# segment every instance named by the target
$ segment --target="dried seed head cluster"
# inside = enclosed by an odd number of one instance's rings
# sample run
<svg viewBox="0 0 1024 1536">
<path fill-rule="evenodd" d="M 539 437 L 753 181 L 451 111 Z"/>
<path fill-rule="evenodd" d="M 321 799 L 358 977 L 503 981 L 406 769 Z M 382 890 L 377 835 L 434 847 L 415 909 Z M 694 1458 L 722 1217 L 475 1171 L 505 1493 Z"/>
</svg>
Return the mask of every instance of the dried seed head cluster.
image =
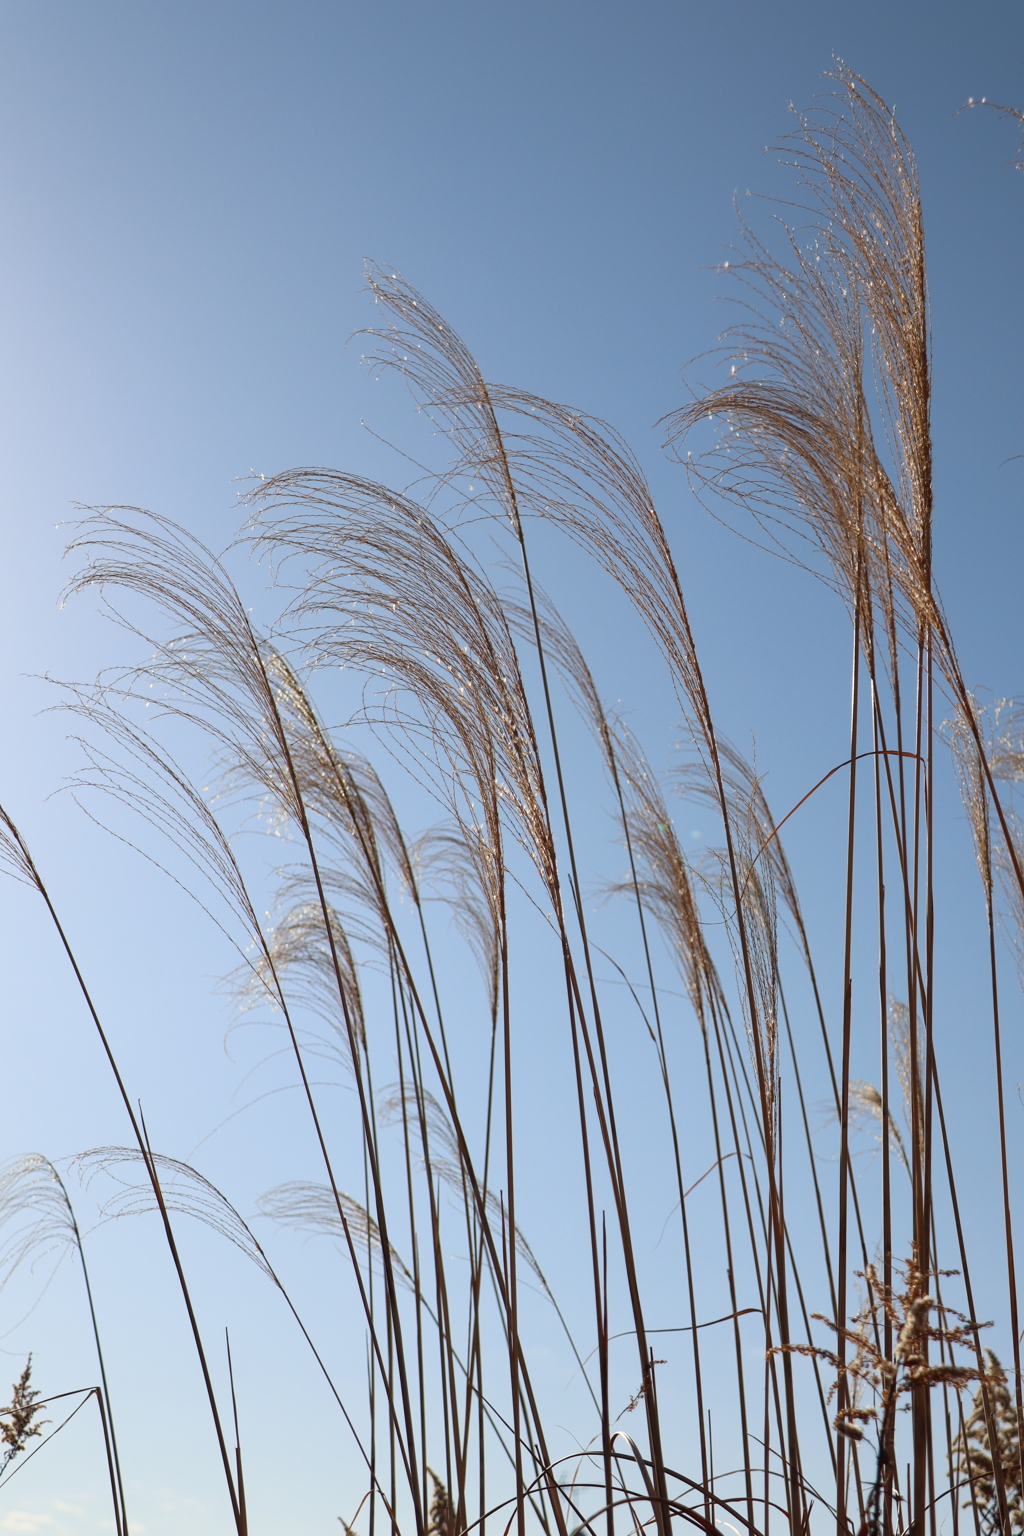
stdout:
<svg viewBox="0 0 1024 1536">
<path fill-rule="evenodd" d="M 24 1450 L 30 1438 L 41 1435 L 43 1424 L 49 1421 L 36 1419 L 42 1405 L 38 1402 L 39 1392 L 31 1386 L 31 1374 L 32 1358 L 30 1354 L 19 1380 L 13 1384 L 11 1404 L 0 1410 L 0 1441 L 6 1447 L 0 1465 L 0 1475 L 15 1457 Z"/>
<path fill-rule="evenodd" d="M 954 1445 L 952 1461 L 954 1474 L 969 1485 L 970 1493 L 964 1507 L 974 1507 L 985 1535 L 1000 1531 L 1002 1525 L 998 1484 L 1001 1479 L 1010 1526 L 1013 1531 L 1024 1530 L 1024 1489 L 1022 1485 L 1020 1441 L 1017 1408 L 1007 1384 L 1005 1371 L 994 1353 L 986 1349 L 988 1383 L 976 1392 L 970 1412 Z"/>
<path fill-rule="evenodd" d="M 433 1483 L 433 1493 L 430 1504 L 427 1528 L 427 1536 L 455 1536 L 455 1519 L 450 1494 L 446 1485 L 431 1468 L 427 1468 Z"/>
<path fill-rule="evenodd" d="M 982 1326 L 936 1301 L 928 1290 L 928 1279 L 951 1275 L 957 1271 L 924 1271 L 913 1256 L 901 1265 L 903 1288 L 885 1284 L 873 1264 L 858 1272 L 866 1287 L 865 1304 L 846 1328 L 819 1314 L 812 1314 L 854 1349 L 852 1357 L 844 1360 L 836 1352 L 811 1345 L 780 1346 L 775 1353 L 800 1353 L 827 1362 L 837 1372 L 828 1397 L 830 1401 L 844 1380 L 850 1388 L 851 1405 L 842 1407 L 835 1416 L 834 1428 L 852 1440 L 863 1439 L 862 1424 L 873 1420 L 886 1427 L 896 1406 L 917 1388 L 944 1385 L 959 1392 L 972 1382 L 988 1383 L 989 1371 L 978 1366 L 954 1364 L 953 1350 L 964 1347 L 974 1351 L 976 1328 Z M 891 1355 L 885 1355 L 881 1344 L 887 1323 L 895 1340 Z M 869 1406 L 856 1401 L 866 1387 L 876 1400 Z M 931 1359 L 932 1346 L 938 1346 L 939 1359 Z M 954 1327 L 945 1326 L 946 1319 L 955 1319 Z"/>
</svg>

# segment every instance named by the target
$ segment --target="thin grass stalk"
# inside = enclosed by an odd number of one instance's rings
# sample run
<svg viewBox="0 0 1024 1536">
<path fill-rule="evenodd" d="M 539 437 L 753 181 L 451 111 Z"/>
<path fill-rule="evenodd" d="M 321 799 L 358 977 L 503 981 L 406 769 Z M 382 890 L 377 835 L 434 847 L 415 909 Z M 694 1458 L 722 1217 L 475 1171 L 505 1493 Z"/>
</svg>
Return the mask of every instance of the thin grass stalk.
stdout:
<svg viewBox="0 0 1024 1536">
<path fill-rule="evenodd" d="M 723 1228 L 726 1247 L 727 1271 L 731 1309 L 734 1314 L 739 1311 L 734 1266 L 731 1227 L 726 1189 L 717 1102 L 713 1084 L 713 1073 L 708 1035 L 705 1029 L 703 1041 L 705 1064 L 711 1104 L 720 1200 L 723 1216 Z M 739 1318 L 733 1315 L 733 1327 L 738 1403 L 740 1419 L 740 1442 L 743 1449 L 743 1466 L 748 1525 L 753 1528 L 753 1489 L 747 1449 L 749 1445 L 749 1433 L 745 1378 Z M 713 1496 L 713 1472 L 709 1472 L 709 1482 Z M 710 1409 L 709 1414 L 709 1459 L 710 1455 Z"/>
<path fill-rule="evenodd" d="M 932 1176 L 933 1098 L 931 1085 L 935 1076 L 933 999 L 935 995 L 934 942 L 935 932 L 934 881 L 934 748 L 935 740 L 934 717 L 934 661 L 932 637 L 929 630 L 927 638 L 925 705 L 925 727 L 927 738 L 924 793 L 925 797 L 925 969 L 928 1004 L 925 1020 L 925 1179 L 924 1202 L 934 1267 L 938 1269 L 938 1255 L 934 1240 L 934 1222 Z M 934 1439 L 933 1420 L 929 1403 L 928 1470 L 929 1520 L 932 1536 L 936 1536 L 936 1508 L 934 1478 Z"/>
<path fill-rule="evenodd" d="M 850 770 L 847 833 L 846 903 L 844 933 L 843 1012 L 840 1089 L 840 1157 L 838 1203 L 837 1298 L 837 1319 L 843 1321 L 847 1315 L 848 1215 L 848 1188 L 850 1181 L 849 1120 L 850 1059 L 852 1032 L 852 971 L 854 848 L 855 843 L 861 635 L 861 583 L 857 582 L 854 619 L 852 681 L 851 685 Z M 836 1447 L 836 1504 L 839 1517 L 838 1536 L 845 1536 L 846 1476 L 846 1449 L 841 1437 Z M 845 1374 L 840 1371 L 837 1397 L 840 1412 L 848 1406 Z M 841 1332 L 836 1343 L 840 1366 L 845 1362 L 846 1340 Z"/>
<path fill-rule="evenodd" d="M 426 1185 L 430 1202 L 430 1223 L 433 1232 L 436 1214 L 429 1144 L 424 1110 L 425 1092 L 422 1080 L 422 1065 L 417 1048 L 416 1036 L 402 973 L 395 963 L 394 946 L 389 938 L 388 951 L 392 970 L 395 1007 L 396 1050 L 398 1059 L 406 1190 L 410 1236 L 414 1257 L 416 1337 L 416 1366 L 418 1390 L 420 1444 L 421 1497 L 424 1510 L 429 1509 L 428 1478 L 427 1407 L 425 1359 L 423 1276 L 413 1180 L 413 1158 L 410 1135 L 406 1078 L 408 1071 L 413 1101 L 417 1107 L 418 1129 Z M 435 1269 L 435 1301 L 438 1343 L 441 1349 L 443 1318 L 437 1293 L 436 1242 L 432 1244 Z M 451 1487 L 449 1468 L 447 1487 Z M 448 1441 L 446 1434 L 446 1458 Z"/>
<path fill-rule="evenodd" d="M 918 633 L 915 715 L 915 748 L 913 814 L 913 844 L 911 905 L 915 946 L 909 961 L 908 1014 L 910 1059 L 913 1066 L 911 1112 L 912 1163 L 914 1196 L 913 1239 L 918 1261 L 926 1271 L 930 1269 L 930 1223 L 925 1192 L 931 1188 L 927 1176 L 924 1116 L 925 1109 L 917 1083 L 916 1063 L 919 1059 L 919 998 L 925 1021 L 925 1033 L 927 1038 L 927 1006 L 924 1002 L 925 977 L 920 976 L 921 963 L 916 937 L 921 931 L 921 872 L 925 777 L 922 759 L 923 739 L 925 728 L 926 644 L 923 632 Z M 927 1464 L 931 1425 L 929 1394 L 920 1385 L 911 1394 L 914 1481 L 911 1487 L 910 1536 L 923 1536 L 927 1498 Z"/>
<path fill-rule="evenodd" d="M 235 1456 L 236 1478 L 243 1536 L 248 1536 L 248 1530 L 239 1424 L 238 1409 L 228 1329 L 225 1327 L 225 1341 L 229 1380 L 229 1388 L 235 1434 Z"/>
<path fill-rule="evenodd" d="M 81 1234 L 75 1213 L 63 1181 L 51 1163 L 51 1171 L 61 1191 L 81 1265 L 93 1337 L 96 1349 L 102 1389 L 100 1409 L 108 1455 L 112 1463 L 112 1471 L 116 1485 L 114 1499 L 117 1536 L 129 1536 L 129 1530 L 121 1467 L 104 1357 L 91 1283 Z"/>
<path fill-rule="evenodd" d="M 795 1084 L 797 1091 L 806 1146 L 811 1169 L 826 1261 L 833 1309 L 836 1305 L 831 1269 L 828 1263 L 828 1242 L 821 1193 L 816 1171 L 810 1128 L 789 1017 L 783 994 L 780 988 L 780 995 Z M 797 1260 L 790 1234 L 787 1227 L 787 1246 L 806 1336 L 811 1337 L 810 1315 L 806 1303 Z M 824 1387 L 821 1378 L 820 1363 L 816 1358 L 812 1361 L 825 1432 L 835 1473 L 835 1450 L 827 1409 Z"/>
<path fill-rule="evenodd" d="M 524 1488 L 522 1448 L 517 1258 L 515 1236 L 515 1192 L 513 1126 L 511 1013 L 510 1003 L 508 939 L 503 919 L 499 939 L 501 987 L 501 1026 L 506 1188 L 509 1205 L 510 1240 L 505 1251 L 505 1285 L 508 1308 L 508 1329 L 513 1431 L 517 1493 Z M 516 1517 L 518 1536 L 526 1536 L 525 1508 L 521 1498 L 517 1500 Z"/>
<path fill-rule="evenodd" d="M 474 1372 L 478 1369 L 477 1359 L 481 1346 L 479 1305 L 482 1274 L 482 1249 L 468 1193 L 464 1191 L 464 1211 L 466 1222 L 468 1251 L 470 1256 L 470 1278 L 468 1332 L 466 1353 L 465 1392 L 463 1403 L 463 1439 L 460 1449 L 461 1463 L 465 1469 L 455 1514 L 455 1528 L 461 1532 L 468 1525 L 468 1472 L 471 1454 L 471 1437 L 476 1424 L 474 1411 L 473 1392 Z M 477 1453 L 484 1454 L 480 1445 Z"/>
<path fill-rule="evenodd" d="M 581 1149 L 583 1161 L 596 1317 L 596 1329 L 599 1340 L 605 1333 L 607 1283 L 603 1280 L 597 1234 L 596 1209 L 586 1099 L 575 1000 L 569 989 L 569 1019 L 578 1114 L 581 1131 Z M 608 1386 L 607 1350 L 600 1365 L 602 1452 L 608 1481 L 611 1453 L 611 1425 Z M 609 1520 L 614 1520 L 609 1499 Z"/>
<path fill-rule="evenodd" d="M 609 1388 L 609 1338 L 607 1226 L 604 1212 L 602 1210 L 602 1304 L 599 1337 L 599 1362 L 601 1401 L 601 1440 L 606 1508 L 606 1529 L 609 1536 L 615 1536 L 615 1526 L 612 1487 L 612 1465 L 610 1457 Z"/>
<path fill-rule="evenodd" d="M 754 1210 L 761 1214 L 761 1239 L 766 1245 L 768 1240 L 763 1201 L 754 1158 L 752 1138 L 743 1103 L 741 1084 L 742 1080 L 736 1064 L 739 1048 L 734 1036 L 730 1041 L 729 1030 L 722 1030 L 718 1007 L 712 1004 L 711 1013 L 741 1185 L 751 1256 L 753 1263 L 760 1307 L 763 1314 L 768 1315 L 768 1295 L 766 1290 L 762 1257 L 755 1225 Z M 752 1163 L 750 1177 L 754 1186 L 754 1199 L 751 1198 L 744 1158 Z M 748 1092 L 753 1103 L 752 1091 L 747 1083 Z"/>
<path fill-rule="evenodd" d="M 414 1284 L 415 1328 L 420 1431 L 422 1476 L 421 1495 L 423 1505 L 427 1508 L 426 1467 L 426 1388 L 424 1362 L 423 1289 L 413 1181 L 413 1159 L 411 1146 L 406 1085 L 406 1047 L 403 1037 L 409 1035 L 409 1024 L 400 974 L 394 960 L 393 945 L 389 936 L 388 951 L 399 1082 L 406 1193 Z M 415 1058 L 410 1045 L 408 1052 L 411 1071 L 415 1074 Z M 417 1095 L 418 1080 L 414 1077 L 413 1092 Z"/>
<path fill-rule="evenodd" d="M 127 1536 L 124 1512 L 124 1500 L 120 1469 L 117 1459 L 113 1428 L 109 1415 L 109 1405 L 104 1405 L 104 1388 L 94 1389 L 101 1421 L 107 1467 L 110 1484 L 116 1536 Z"/>
<path fill-rule="evenodd" d="M 881 780 L 882 764 L 879 754 L 880 726 L 880 704 L 875 677 L 871 678 L 873 744 L 876 751 L 874 770 L 877 892 L 879 945 L 878 954 L 880 1041 L 880 1073 L 882 1112 L 882 1236 L 883 1282 L 889 1288 L 892 1282 L 892 1200 L 889 1124 L 890 1116 L 888 1009 L 889 1005 L 886 921 L 886 898 Z M 883 1536 L 892 1536 L 892 1487 L 890 1478 L 884 1478 L 882 1490 L 882 1514 Z M 888 1464 L 892 1463 L 892 1428 L 888 1423 L 882 1428 L 884 1437 L 879 1448 L 879 1458 Z M 893 1340 L 891 1318 L 886 1310 L 883 1320 L 883 1351 L 885 1359 L 892 1359 Z"/>
<path fill-rule="evenodd" d="M 815 1199 L 815 1203 L 822 1242 L 822 1250 L 833 1313 L 837 1308 L 835 1285 L 824 1207 L 813 1144 L 811 1130 L 797 1054 L 784 992 L 780 983 L 780 999 L 797 1096 Z"/>
<path fill-rule="evenodd" d="M 457 1502 L 464 1498 L 465 1470 L 461 1455 L 461 1432 L 458 1414 L 458 1400 L 448 1292 L 441 1241 L 439 1201 L 439 1182 L 431 1168 L 425 1120 L 421 1109 L 421 1136 L 423 1141 L 426 1179 L 428 1194 L 438 1326 L 439 1365 L 442 1400 L 442 1421 L 445 1437 L 446 1488 L 450 1491 L 455 1488 Z M 453 1479 L 452 1454 L 453 1446 L 456 1454 L 455 1476 Z M 422 1453 L 425 1462 L 427 1449 L 425 1440 Z"/>
<path fill-rule="evenodd" d="M 476 1385 L 478 1400 L 479 1510 L 480 1536 L 485 1536 L 486 1487 L 482 1341 L 480 1327 L 480 1296 L 483 1273 L 485 1245 L 480 1216 L 473 1207 L 476 1244 L 470 1246 L 471 1256 L 475 1251 L 473 1295 L 473 1346 L 477 1379 Z M 489 1188 L 496 1063 L 497 1033 L 497 1012 L 493 1011 L 488 1072 L 484 1143 L 483 1188 Z M 467 1391 L 466 1420 L 469 1424 L 469 1395 L 473 1378 L 472 1366 L 467 1373 Z"/>
<path fill-rule="evenodd" d="M 726 1009 L 725 1016 L 730 1030 L 722 1030 L 717 1003 L 713 999 L 710 1010 L 719 1057 L 737 1160 L 758 1295 L 766 1333 L 766 1347 L 764 1401 L 764 1440 L 766 1465 L 770 1433 L 770 1401 L 773 1389 L 777 1408 L 779 1402 L 777 1384 L 774 1377 L 775 1364 L 770 1323 L 770 1278 L 766 1280 L 754 1220 L 754 1209 L 759 1210 L 762 1220 L 762 1235 L 768 1255 L 769 1237 L 763 1202 L 753 1156 L 753 1144 L 743 1105 L 741 1083 L 746 1081 L 737 1068 L 737 1058 L 742 1059 L 734 1032 L 730 1041 L 731 1022 Z M 744 1459 L 749 1525 L 753 1528 L 753 1469 L 750 1464 L 749 1441 L 744 1438 Z M 743 1144 L 740 1135 L 741 1124 L 746 1142 L 746 1155 L 751 1161 L 755 1195 L 751 1200 L 744 1160 Z M 764 1536 L 768 1536 L 770 1502 L 766 1472 L 762 1500 L 765 1516 Z M 746 1082 L 747 1091 L 755 1110 L 755 1124 L 758 1124 L 752 1087 Z M 737 1322 L 737 1351 L 739 1346 Z"/>
<path fill-rule="evenodd" d="M 388 1468 L 390 1476 L 391 1514 L 392 1536 L 400 1536 L 400 1526 L 398 1522 L 398 1458 L 396 1454 L 396 1445 L 399 1441 L 397 1418 L 392 1406 L 396 1394 L 395 1371 L 395 1344 L 393 1318 L 389 1307 L 385 1314 L 387 1361 L 387 1373 L 383 1380 L 388 1408 Z M 425 1496 L 425 1481 L 422 1489 Z"/>
<path fill-rule="evenodd" d="M 1022 1399 L 1021 1338 L 1012 1219 L 1006 1128 L 998 974 L 995 934 L 995 921 L 990 894 L 987 901 L 988 941 L 999 1134 L 1001 1182 L 1002 1186 L 1004 1237 L 1012 1341 L 1015 1396 L 1019 1443 L 1024 1444 L 1024 1403 Z"/>
<path fill-rule="evenodd" d="M 370 1487 L 368 1491 L 368 1514 L 369 1536 L 376 1536 L 378 1476 L 378 1462 L 377 1439 L 378 1424 L 376 1364 L 371 1350 L 367 1346 L 366 1353 L 366 1366 L 368 1393 L 369 1438 L 370 1438 L 369 1459 Z"/>
<path fill-rule="evenodd" d="M 946 1464 L 951 1474 L 955 1465 L 954 1444 L 952 1434 L 948 1383 L 942 1382 L 943 1415 L 946 1443 Z M 952 1346 L 939 1339 L 940 1362 L 950 1365 L 954 1364 L 954 1351 Z M 930 1509 L 934 1532 L 934 1523 L 938 1501 L 935 1494 L 934 1479 L 934 1454 L 930 1466 L 931 1490 Z M 941 1318 L 944 1312 L 942 1297 L 941 1276 L 937 1273 L 934 1278 L 934 1287 L 938 1313 Z M 958 1516 L 956 1494 L 952 1492 L 954 1536 L 958 1533 Z M 932 1246 L 934 1252 L 938 1253 L 938 1239 L 933 1210 L 932 1227 Z"/>
</svg>

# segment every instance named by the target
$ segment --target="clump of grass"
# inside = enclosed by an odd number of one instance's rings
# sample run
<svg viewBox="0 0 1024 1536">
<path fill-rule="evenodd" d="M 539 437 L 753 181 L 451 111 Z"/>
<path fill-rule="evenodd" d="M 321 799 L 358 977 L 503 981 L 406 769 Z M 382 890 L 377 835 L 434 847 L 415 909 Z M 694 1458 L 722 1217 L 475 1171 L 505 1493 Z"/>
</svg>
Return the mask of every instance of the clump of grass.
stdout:
<svg viewBox="0 0 1024 1536">
<path fill-rule="evenodd" d="M 1024 915 L 1024 852 L 1011 794 L 1024 754 L 1012 710 L 988 722 L 965 685 L 933 572 L 929 325 L 920 192 L 912 152 L 891 111 L 860 77 L 837 65 L 832 102 L 799 119 L 791 144 L 813 229 L 784 230 L 779 250 L 746 231 L 736 277 L 752 307 L 723 344 L 729 379 L 666 419 L 668 438 L 700 493 L 731 504 L 838 593 L 852 621 L 849 753 L 779 819 L 760 773 L 719 731 L 668 534 L 638 461 L 611 426 L 563 404 L 490 383 L 448 321 L 396 274 L 371 268 L 378 366 L 399 370 L 451 456 L 413 495 L 340 470 L 297 468 L 254 485 L 246 537 L 293 585 L 273 634 L 260 632 L 224 561 L 170 521 L 133 508 L 97 508 L 77 532 L 75 592 L 92 592 L 144 645 L 144 661 L 66 694 L 85 756 L 74 790 L 98 817 L 139 816 L 234 948 L 237 1002 L 279 1026 L 308 1120 L 307 1176 L 279 1183 L 260 1203 L 275 1224 L 331 1237 L 340 1253 L 339 1291 L 360 1320 L 368 1367 L 365 1399 L 343 1399 L 252 1226 L 201 1171 L 153 1148 L 47 888 L 13 821 L 0 825 L 0 856 L 45 901 L 118 1085 L 135 1144 L 85 1153 L 82 1167 L 118 1178 L 111 1214 L 158 1213 L 186 1307 L 238 1536 L 248 1520 L 232 1377 L 233 1448 L 175 1234 L 179 1216 L 197 1217 L 246 1254 L 284 1298 L 328 1383 L 363 1466 L 365 1520 L 413 1536 L 460 1536 L 489 1524 L 552 1536 L 689 1526 L 808 1533 L 813 1520 L 865 1536 L 925 1535 L 966 1474 L 979 1521 L 1017 1528 L 1022 1413 L 1012 1184 L 1005 1115 L 995 889 L 1013 925 Z M 951 740 L 976 838 L 987 926 L 1005 1279 L 1016 1397 L 981 1346 L 954 1146 L 942 1090 L 950 1059 L 936 1022 L 936 694 L 952 702 Z M 539 522 L 576 543 L 619 588 L 646 626 L 685 724 L 688 756 L 666 788 L 537 579 Z M 568 1163 L 580 1193 L 575 1307 L 559 1302 L 529 1236 L 520 1176 L 535 1148 L 521 1130 L 526 1074 L 558 1064 Z M 781 833 L 788 818 L 838 773 L 846 784 L 841 985 L 824 985 Z M 607 959 L 625 982 L 651 1051 L 642 1114 L 659 1136 L 680 1247 L 681 1324 L 651 1325 L 660 1259 L 643 1226 L 652 1170 L 632 1155 L 633 1104 L 617 1065 L 626 1019 L 600 978 Z M 623 959 L 597 942 L 583 871 L 592 808 L 578 801 L 564 715 L 568 698 L 591 729 L 625 858 L 606 893 L 623 904 Z M 529 1285 L 554 1309 L 586 1396 L 574 1448 L 565 1445 L 523 1322 Z M 564 1046 L 523 1067 L 519 977 L 537 966 L 537 942 L 547 942 L 557 982 L 545 994 L 545 1029 Z M 271 871 L 272 899 L 238 854 L 232 807 L 248 807 L 292 863 Z M 440 954 L 439 905 L 483 982 L 481 1050 L 453 1026 L 469 996 L 462 972 Z M 698 863 L 677 837 L 666 789 L 688 795 L 715 821 L 715 840 Z M 828 1083 L 838 1177 L 824 1177 L 804 1090 L 809 1074 Z M 362 687 L 354 722 L 330 728 L 322 680 L 342 674 Z M 192 732 L 223 772 L 216 797 L 169 748 Z M 345 1077 L 355 1115 L 340 1126 L 312 1069 L 325 1055 Z M 852 1008 L 858 951 L 871 941 L 877 1016 L 866 1023 Z M 442 819 L 412 831 L 388 782 L 415 786 Z M 866 1123 L 882 1132 L 873 1169 L 856 1164 L 856 1133 Z M 686 1012 L 662 980 L 661 940 L 685 991 Z M 852 1074 L 867 1047 L 879 1060 L 878 1086 Z M 479 524 L 501 552 L 494 569 L 468 531 Z M 976 1405 L 957 1433 L 958 1393 L 977 1383 Z M 656 1355 L 660 1333 L 686 1335 L 681 1356 Z M 704 453 L 686 447 L 712 421 L 723 435 Z M 716 1472 L 710 1397 L 730 1468 Z M 611 1348 L 622 1337 L 634 1357 L 625 1377 Z M 878 1436 L 872 1465 L 861 1463 L 866 1426 Z M 714 1189 L 714 1215 L 697 1218 L 695 1201 Z M 695 1160 L 687 1120 L 708 1128 Z"/>
</svg>

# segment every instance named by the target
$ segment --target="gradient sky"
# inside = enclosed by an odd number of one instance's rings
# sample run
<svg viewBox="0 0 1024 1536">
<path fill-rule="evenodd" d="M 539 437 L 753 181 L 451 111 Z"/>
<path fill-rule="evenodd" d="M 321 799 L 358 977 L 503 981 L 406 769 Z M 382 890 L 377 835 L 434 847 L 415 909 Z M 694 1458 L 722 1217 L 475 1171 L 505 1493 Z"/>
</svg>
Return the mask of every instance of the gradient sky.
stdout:
<svg viewBox="0 0 1024 1536">
<path fill-rule="evenodd" d="M 1012 3 L 632 0 L 395 0 L 271 3 L 7 0 L 0 4 L 0 260 L 2 267 L 0 713 L 0 796 L 31 841 L 115 1027 L 126 1073 L 168 1151 L 184 1156 L 236 1106 L 242 1068 L 221 1049 L 228 1011 L 212 988 L 225 959 L 199 919 L 86 822 L 68 796 L 49 799 L 77 760 L 42 674 L 84 678 L 132 652 L 82 598 L 61 610 L 62 553 L 76 504 L 129 503 L 167 513 L 219 548 L 235 533 L 239 477 L 322 463 L 390 479 L 410 473 L 362 424 L 415 450 L 416 425 L 400 389 L 369 379 L 348 336 L 373 318 L 361 285 L 364 258 L 386 261 L 429 297 L 469 342 L 487 375 L 605 415 L 628 437 L 648 471 L 675 543 L 713 698 L 726 733 L 756 746 L 775 806 L 787 807 L 844 752 L 847 639 L 840 607 L 822 588 L 727 533 L 701 510 L 661 451 L 656 421 L 684 399 L 679 369 L 713 345 L 724 322 L 715 267 L 735 234 L 734 196 L 785 192 L 786 178 L 766 149 L 790 128 L 789 103 L 808 104 L 835 54 L 895 104 L 921 164 L 934 322 L 937 572 L 969 681 L 1003 694 L 1024 692 L 1020 591 L 1024 321 L 1021 292 L 1024 180 L 1009 167 L 1017 143 L 1012 124 L 958 108 L 971 96 L 1024 104 L 1024 12 Z M 184 1338 L 162 1321 L 176 1306 L 158 1245 L 136 1247 L 99 1233 L 96 1269 L 124 1323 L 116 1358 L 133 1462 L 128 1493 L 148 1536 L 227 1531 L 227 1517 Z M 0 1157 L 37 1149 L 57 1158 L 126 1134 L 96 1047 L 29 893 L 4 885 Z M 339 1510 L 327 1436 L 291 1381 L 288 1346 L 270 1330 L 256 1285 L 199 1245 L 211 1282 L 236 1286 L 240 1326 L 266 1345 L 252 1369 L 264 1487 L 253 1533 L 328 1532 Z M 63 1272 L 25 1323 L 46 1266 L 12 1298 L 0 1297 L 0 1384 L 35 1349 L 40 1381 L 56 1391 L 89 1370 L 75 1277 Z M 68 1448 L 38 1459 L 0 1500 L 0 1532 L 103 1530 L 90 1446 L 68 1433 Z M 612 631 L 585 588 L 566 601 L 609 694 L 634 707 L 655 753 L 668 751 L 676 721 L 633 630 Z M 240 1133 L 210 1154 L 242 1204 L 272 1179 L 295 1176 Z M 793 861 L 813 863 L 817 822 L 791 834 Z M 278 1477 L 268 1425 L 289 1420 Z"/>
</svg>

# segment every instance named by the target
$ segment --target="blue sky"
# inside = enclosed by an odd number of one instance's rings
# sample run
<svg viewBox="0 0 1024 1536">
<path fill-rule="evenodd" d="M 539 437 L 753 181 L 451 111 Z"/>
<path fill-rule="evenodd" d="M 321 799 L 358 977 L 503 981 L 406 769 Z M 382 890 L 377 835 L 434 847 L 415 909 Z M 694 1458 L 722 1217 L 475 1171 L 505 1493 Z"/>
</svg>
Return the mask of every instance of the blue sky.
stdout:
<svg viewBox="0 0 1024 1536">
<path fill-rule="evenodd" d="M 0 795 L 35 847 L 113 1019 L 129 1077 L 172 1152 L 184 1156 L 234 1108 L 244 1066 L 222 1052 L 227 1006 L 212 989 L 225 959 L 199 919 L 88 824 L 67 796 L 49 799 L 77 760 L 42 674 L 87 677 L 131 651 L 82 599 L 60 610 L 66 523 L 79 502 L 151 506 L 221 548 L 236 531 L 238 478 L 304 464 L 332 464 L 389 480 L 412 473 L 379 439 L 423 443 L 400 388 L 369 379 L 350 334 L 373 320 L 361 283 L 364 258 L 386 261 L 431 298 L 471 345 L 487 375 L 605 415 L 629 438 L 648 471 L 674 540 L 712 693 L 726 732 L 756 747 L 780 810 L 844 755 L 847 643 L 842 613 L 823 589 L 729 535 L 689 498 L 682 474 L 662 456 L 656 421 L 683 400 L 680 368 L 713 345 L 724 322 L 715 267 L 735 234 L 734 196 L 757 219 L 772 211 L 744 194 L 785 194 L 785 174 L 764 150 L 789 130 L 789 103 L 808 104 L 835 54 L 895 103 L 920 160 L 929 246 L 934 330 L 938 574 L 969 680 L 1003 695 L 1024 689 L 1020 607 L 1024 315 L 1020 285 L 1024 184 L 1008 165 L 1017 144 L 1012 126 L 980 111 L 955 114 L 969 96 L 1024 103 L 1024 20 L 1011 3 L 618 3 L 559 0 L 334 3 L 9 3 L 0 6 L 0 261 L 2 268 L 0 679 L 6 746 L 0 760 Z M 3 888 L 4 1032 L 0 1154 L 40 1149 L 57 1158 L 126 1135 L 95 1047 L 29 895 Z M 195 1456 L 182 1446 L 182 1424 L 203 1411 L 183 1349 L 152 1334 L 152 1318 L 174 1310 L 162 1253 L 143 1249 L 126 1276 L 124 1245 L 100 1235 L 97 1262 L 125 1319 L 119 1362 L 129 1402 L 139 1518 L 150 1533 L 228 1529 L 200 1421 Z M 677 730 L 667 695 L 628 621 L 612 627 L 586 586 L 561 594 L 610 696 L 633 709 L 655 755 L 667 752 Z M 72 1444 L 61 1461 L 37 1462 L 0 1501 L 0 1530 L 99 1530 L 87 1450 Z M 13 1373 L 30 1347 L 51 1381 L 87 1369 L 74 1285 L 63 1272 L 30 1320 L 0 1338 Z M 269 1490 L 259 1532 L 327 1531 L 337 1511 L 326 1431 L 305 1436 L 299 1494 Z M 263 1320 L 263 1297 L 210 1248 L 198 1247 L 212 1283 L 236 1286 L 243 1327 L 269 1330 L 254 1397 L 268 1414 L 288 1377 L 288 1346 Z M 218 1156 L 248 1198 L 273 1160 L 239 1134 Z M 790 850 L 810 867 L 824 821 L 794 825 Z"/>
</svg>

